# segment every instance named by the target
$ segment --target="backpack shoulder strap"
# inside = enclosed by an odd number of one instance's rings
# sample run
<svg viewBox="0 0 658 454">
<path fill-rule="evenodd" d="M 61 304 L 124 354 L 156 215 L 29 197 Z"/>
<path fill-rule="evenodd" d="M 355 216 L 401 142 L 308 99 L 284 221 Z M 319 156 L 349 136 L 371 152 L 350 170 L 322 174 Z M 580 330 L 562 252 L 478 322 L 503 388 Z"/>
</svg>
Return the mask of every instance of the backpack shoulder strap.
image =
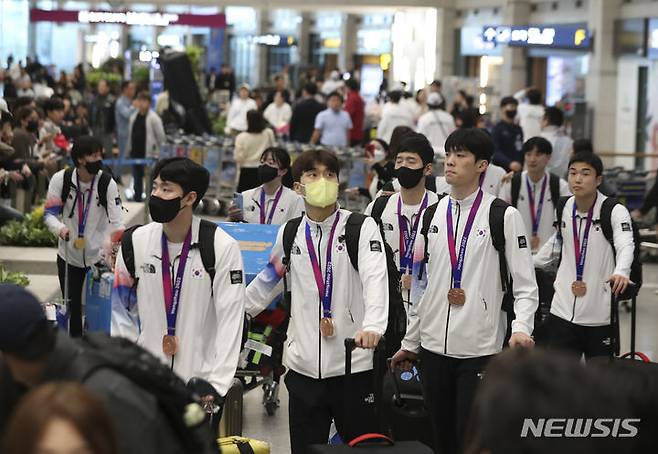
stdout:
<svg viewBox="0 0 658 454">
<path fill-rule="evenodd" d="M 499 264 L 502 288 L 505 293 L 511 291 L 509 275 L 509 269 L 505 253 L 505 248 L 506 242 L 504 230 L 504 218 L 506 210 L 510 205 L 501 199 L 495 198 L 490 207 L 489 218 L 489 222 L 492 241 L 494 247 L 498 253 L 499 257 Z"/>
<path fill-rule="evenodd" d="M 611 219 L 613 208 L 619 203 L 616 199 L 612 198 L 606 198 L 602 203 L 600 213 L 600 218 L 599 220 L 603 234 L 612 247 L 614 252 L 615 249 L 614 244 L 614 237 Z"/>
<path fill-rule="evenodd" d="M 430 175 L 425 177 L 425 187 L 428 191 L 436 193 L 437 191 L 436 181 L 436 177 L 434 175 Z"/>
<path fill-rule="evenodd" d="M 560 177 L 550 172 L 549 177 L 549 187 L 551 196 L 551 200 L 552 200 L 555 206 L 557 206 L 557 202 L 554 201 L 560 201 L 560 185 L 561 181 Z"/>
<path fill-rule="evenodd" d="M 286 222 L 284 229 L 282 241 L 284 254 L 283 261 L 284 265 L 289 269 L 290 261 L 290 257 L 292 246 L 303 217 L 299 215 L 299 217 L 291 219 Z"/>
<path fill-rule="evenodd" d="M 135 282 L 136 286 L 135 264 L 134 249 L 133 245 L 132 236 L 135 230 L 140 227 L 140 225 L 136 225 L 126 229 L 123 234 L 121 238 L 121 248 L 123 260 L 127 270 Z"/>
<path fill-rule="evenodd" d="M 215 249 L 214 245 L 215 233 L 218 226 L 214 223 L 201 218 L 199 229 L 198 243 L 202 261 L 204 268 L 209 275 L 212 283 L 214 280 L 216 270 L 215 269 Z"/>
<path fill-rule="evenodd" d="M 395 189 L 392 181 L 389 181 L 384 184 L 384 186 L 380 189 L 384 192 L 395 192 Z"/>
<path fill-rule="evenodd" d="M 367 216 L 360 213 L 351 213 L 347 220 L 345 231 L 346 248 L 353 267 L 357 272 L 359 271 L 358 262 L 358 257 L 361 228 Z"/>
<path fill-rule="evenodd" d="M 513 176 L 511 182 L 511 206 L 518 207 L 518 201 L 520 192 L 521 184 L 521 172 L 516 172 Z"/>
<path fill-rule="evenodd" d="M 566 196 L 564 197 L 560 197 L 556 206 L 556 221 L 555 226 L 557 230 L 558 235 L 561 239 L 562 235 L 562 219 L 565 206 L 567 202 L 571 196 Z"/>
<path fill-rule="evenodd" d="M 61 193 L 60 198 L 62 202 L 62 215 L 64 216 L 63 208 L 65 205 L 69 195 L 72 185 L 72 174 L 74 170 L 74 167 L 68 167 L 64 172 L 63 176 L 63 180 Z M 75 205 L 77 202 L 77 198 L 74 198 L 74 202 L 69 215 L 69 219 L 73 216 Z"/>
<path fill-rule="evenodd" d="M 372 210 L 370 216 L 374 218 L 378 224 L 381 224 L 381 218 L 384 211 L 390 199 L 391 195 L 384 195 L 379 197 L 374 201 Z"/>
<path fill-rule="evenodd" d="M 110 182 L 112 178 L 109 174 L 103 171 L 100 175 L 98 186 L 98 192 L 99 202 L 101 206 L 105 208 L 106 214 L 109 215 L 108 210 L 108 206 L 107 193 Z"/>
<path fill-rule="evenodd" d="M 425 241 L 427 242 L 427 235 L 433 218 L 437 209 L 439 202 L 437 202 L 427 207 L 423 214 L 422 225 L 420 233 L 425 237 Z M 439 195 L 439 200 L 443 197 L 443 195 Z"/>
</svg>

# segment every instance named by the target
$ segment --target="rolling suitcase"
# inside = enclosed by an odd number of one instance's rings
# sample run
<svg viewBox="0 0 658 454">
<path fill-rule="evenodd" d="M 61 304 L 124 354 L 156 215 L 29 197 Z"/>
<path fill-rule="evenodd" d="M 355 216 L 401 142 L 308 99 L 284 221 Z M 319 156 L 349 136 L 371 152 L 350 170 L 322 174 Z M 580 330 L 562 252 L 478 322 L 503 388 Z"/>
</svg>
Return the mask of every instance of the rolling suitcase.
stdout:
<svg viewBox="0 0 658 454">
<path fill-rule="evenodd" d="M 403 441 L 418 440 L 429 446 L 433 444 L 431 425 L 429 415 L 426 409 L 418 369 L 414 366 L 410 372 L 399 369 L 393 370 L 387 368 L 382 387 L 382 398 L 379 406 L 381 410 L 385 425 L 395 441 Z"/>
<path fill-rule="evenodd" d="M 219 437 L 222 438 L 233 436 L 241 436 L 243 425 L 243 401 L 244 387 L 242 382 L 238 378 L 234 378 L 233 382 L 226 395 L 223 402 L 221 419 L 219 425 Z"/>
<path fill-rule="evenodd" d="M 310 446 L 307 452 L 309 454 L 355 454 L 359 452 L 366 452 L 376 454 L 434 454 L 431 449 L 419 441 L 403 441 L 397 442 L 386 435 L 382 434 L 364 434 L 344 445 L 316 445 Z M 345 340 L 346 355 L 345 356 L 345 388 L 348 389 L 351 385 L 351 366 L 352 352 L 356 346 L 354 339 L 349 338 Z M 346 402 L 346 406 L 349 407 L 349 402 Z M 345 414 L 350 415 L 349 410 Z"/>
<path fill-rule="evenodd" d="M 232 437 L 220 438 L 218 442 L 221 454 L 270 454 L 270 448 L 269 444 L 265 442 L 237 436 L 230 436 Z"/>
</svg>

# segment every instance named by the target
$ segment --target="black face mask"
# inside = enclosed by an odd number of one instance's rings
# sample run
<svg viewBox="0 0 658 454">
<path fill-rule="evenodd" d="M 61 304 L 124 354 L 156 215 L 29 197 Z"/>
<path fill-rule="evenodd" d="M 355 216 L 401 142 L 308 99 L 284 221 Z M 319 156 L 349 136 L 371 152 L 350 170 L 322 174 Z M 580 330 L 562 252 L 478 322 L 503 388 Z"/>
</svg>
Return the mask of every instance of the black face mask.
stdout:
<svg viewBox="0 0 658 454">
<path fill-rule="evenodd" d="M 35 133 L 38 132 L 38 121 L 30 121 L 27 123 L 26 130 L 29 132 Z"/>
<path fill-rule="evenodd" d="M 182 199 L 180 196 L 169 200 L 163 199 L 156 196 L 151 196 L 149 200 L 149 209 L 151 217 L 155 222 L 162 223 L 168 223 L 175 219 L 181 208 L 180 204 Z"/>
<path fill-rule="evenodd" d="M 509 111 L 505 111 L 506 116 L 510 119 L 515 119 L 517 115 L 517 110 L 507 110 Z"/>
<path fill-rule="evenodd" d="M 102 168 L 102 160 L 98 160 L 100 161 L 88 162 L 85 165 L 86 170 L 92 175 L 96 175 Z"/>
<path fill-rule="evenodd" d="M 278 169 L 270 166 L 266 164 L 263 164 L 258 167 L 258 174 L 260 182 L 264 184 L 269 182 L 275 179 L 278 175 Z"/>
<path fill-rule="evenodd" d="M 401 167 L 396 170 L 396 175 L 400 184 L 404 188 L 409 189 L 417 186 L 423 177 L 424 168 L 415 169 L 411 169 L 407 167 Z"/>
</svg>

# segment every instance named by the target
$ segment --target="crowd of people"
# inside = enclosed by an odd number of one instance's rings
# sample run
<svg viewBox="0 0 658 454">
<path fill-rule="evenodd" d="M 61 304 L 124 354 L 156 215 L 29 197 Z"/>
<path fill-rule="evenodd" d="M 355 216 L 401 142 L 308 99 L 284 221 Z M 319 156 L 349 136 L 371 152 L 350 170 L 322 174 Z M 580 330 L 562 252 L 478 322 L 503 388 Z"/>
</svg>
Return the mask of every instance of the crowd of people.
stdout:
<svg viewBox="0 0 658 454">
<path fill-rule="evenodd" d="M 161 120 L 150 109 L 150 96 L 124 81 L 120 99 L 113 102 L 103 81 L 96 86 L 87 130 L 75 137 L 63 134 L 67 94 L 50 96 L 43 104 L 43 116 L 33 100 L 3 114 L 3 144 L 12 149 L 14 127 L 33 141 L 31 152 L 6 171 L 15 183 L 41 172 L 48 181 L 45 224 L 59 239 L 57 258 L 60 284 L 69 296 L 69 337 L 52 329 L 34 296 L 16 286 L 0 286 L 0 430 L 9 453 L 28 452 L 21 445 L 48 446 L 65 432 L 67 443 L 96 452 L 192 452 L 182 447 L 186 432 L 171 430 L 155 389 L 140 389 L 118 370 L 100 367 L 82 374 L 77 366 L 90 352 L 81 335 L 84 274 L 101 259 L 113 270 L 111 333 L 142 347 L 140 362 L 154 357 L 185 382 L 203 379 L 212 390 L 199 396 L 203 402 L 219 400 L 228 393 L 238 365 L 245 315 L 256 317 L 281 293 L 289 317 L 285 345 L 285 383 L 289 393 L 289 423 L 292 454 L 304 454 L 310 445 L 327 443 L 332 420 L 343 440 L 382 430 L 377 413 L 375 351 L 384 335 L 393 370 L 418 364 L 424 402 L 430 416 L 432 448 L 439 454 L 461 453 L 548 452 L 519 439 L 526 400 L 538 416 L 572 417 L 562 389 L 592 385 L 578 401 L 583 407 L 617 411 L 600 403 L 611 386 L 576 360 L 613 357 L 616 342 L 610 302 L 631 292 L 636 247 L 629 210 L 602 192 L 603 162 L 591 149 L 582 151 L 562 131 L 563 114 L 557 107 L 542 107 L 535 89 L 501 99 L 501 119 L 490 132 L 484 128 L 468 93 L 459 93 L 449 113 L 438 80 L 410 99 L 401 86 L 389 90 L 374 137 L 366 133 L 366 110 L 357 81 L 332 73 L 325 82 L 308 81 L 294 104 L 284 74 L 273 77 L 274 87 L 260 105 L 247 84 L 236 86 L 227 66 L 205 82 L 215 90 L 238 90 L 227 111 L 227 133 L 235 136 L 235 161 L 241 168 L 236 198 L 228 213 L 230 221 L 281 225 L 267 265 L 247 286 L 239 243 L 218 226 L 193 214 L 208 189 L 210 175 L 204 167 L 182 156 L 160 160 L 153 167 L 148 205 L 152 223 L 125 230 L 117 175 L 102 164 L 108 156 L 156 157 L 164 136 Z M 365 215 L 338 206 L 340 161 L 329 148 L 365 144 L 373 180 Z M 40 402 L 49 402 L 27 441 L 20 437 L 22 423 Z M 293 159 L 276 139 L 284 137 L 315 145 Z M 345 338 L 356 341 L 349 378 L 345 375 Z M 534 268 L 552 271 L 550 289 L 538 284 Z M 532 386 L 544 379 L 542 368 L 556 373 L 553 386 Z M 618 411 L 635 414 L 647 406 L 632 403 Z M 435 175 L 435 156 L 444 158 L 444 175 Z M 630 442 L 614 452 L 640 452 Z M 570 354 L 563 362 L 543 350 Z M 135 200 L 140 200 L 144 188 L 135 184 Z M 52 384 L 65 379 L 84 386 Z M 551 306 L 547 314 L 541 314 L 541 302 Z M 112 151 L 115 132 L 120 150 Z M 539 296 L 551 289 L 547 302 Z M 74 165 L 63 169 L 65 157 Z"/>
</svg>

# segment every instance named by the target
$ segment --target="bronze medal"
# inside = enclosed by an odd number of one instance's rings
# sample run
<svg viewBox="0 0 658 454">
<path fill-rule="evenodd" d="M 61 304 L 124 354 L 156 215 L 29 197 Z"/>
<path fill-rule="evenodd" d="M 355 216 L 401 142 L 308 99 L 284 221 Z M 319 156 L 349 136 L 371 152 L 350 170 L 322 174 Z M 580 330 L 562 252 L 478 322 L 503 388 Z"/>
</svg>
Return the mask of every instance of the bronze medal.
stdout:
<svg viewBox="0 0 658 454">
<path fill-rule="evenodd" d="M 334 337 L 335 333 L 334 325 L 332 319 L 327 317 L 323 317 L 320 321 L 320 331 L 323 337 L 328 338 Z"/>
<path fill-rule="evenodd" d="M 412 286 L 412 276 L 409 274 L 403 274 L 401 278 L 401 287 L 406 290 L 410 290 Z"/>
<path fill-rule="evenodd" d="M 171 335 L 164 335 L 162 344 L 163 350 L 166 356 L 172 357 L 177 354 L 178 346 L 178 337 Z"/>
<path fill-rule="evenodd" d="M 540 238 L 538 236 L 534 235 L 531 239 L 531 247 L 533 251 L 535 251 L 539 249 L 540 242 Z"/>
<path fill-rule="evenodd" d="M 79 250 L 81 250 L 85 248 L 85 239 L 83 238 L 76 238 L 74 242 L 74 247 Z"/>
<path fill-rule="evenodd" d="M 460 288 L 451 288 L 448 293 L 448 300 L 449 304 L 457 306 L 464 306 L 466 299 L 465 291 Z"/>
<path fill-rule="evenodd" d="M 586 283 L 583 281 L 574 281 L 572 284 L 572 293 L 577 297 L 582 297 L 586 295 L 587 287 L 586 288 Z"/>
</svg>

